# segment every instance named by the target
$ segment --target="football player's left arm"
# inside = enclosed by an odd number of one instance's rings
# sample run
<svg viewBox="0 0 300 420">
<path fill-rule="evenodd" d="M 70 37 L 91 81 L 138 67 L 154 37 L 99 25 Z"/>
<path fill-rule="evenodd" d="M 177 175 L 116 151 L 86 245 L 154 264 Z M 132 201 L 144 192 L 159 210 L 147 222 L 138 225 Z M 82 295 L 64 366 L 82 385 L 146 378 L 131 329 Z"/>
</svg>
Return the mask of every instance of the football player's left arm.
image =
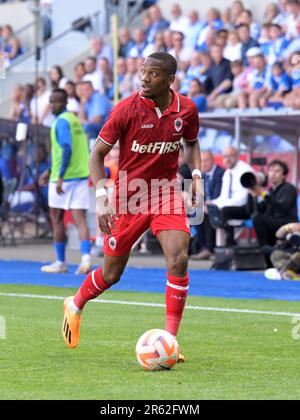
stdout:
<svg viewBox="0 0 300 420">
<path fill-rule="evenodd" d="M 190 141 L 184 141 L 184 149 L 185 153 L 186 161 L 192 173 L 193 179 L 192 183 L 191 192 L 192 198 L 191 196 L 192 207 L 197 208 L 203 201 L 203 197 L 204 193 L 203 182 L 201 171 L 201 156 L 200 145 L 198 139 L 192 142 Z"/>
</svg>

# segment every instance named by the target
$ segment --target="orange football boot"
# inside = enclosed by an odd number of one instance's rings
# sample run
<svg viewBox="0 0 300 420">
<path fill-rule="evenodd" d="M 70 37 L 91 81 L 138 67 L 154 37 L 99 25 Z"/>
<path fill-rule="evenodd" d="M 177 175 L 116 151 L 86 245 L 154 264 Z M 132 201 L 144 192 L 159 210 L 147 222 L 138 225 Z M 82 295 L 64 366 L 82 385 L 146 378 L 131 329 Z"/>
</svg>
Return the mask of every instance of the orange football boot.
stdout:
<svg viewBox="0 0 300 420">
<path fill-rule="evenodd" d="M 69 307 L 69 303 L 74 297 L 70 297 L 65 300 L 64 305 L 64 314 L 62 326 L 62 334 L 66 345 L 69 349 L 73 349 L 77 347 L 79 343 L 80 331 L 81 313 L 75 313 L 71 311 Z"/>
</svg>

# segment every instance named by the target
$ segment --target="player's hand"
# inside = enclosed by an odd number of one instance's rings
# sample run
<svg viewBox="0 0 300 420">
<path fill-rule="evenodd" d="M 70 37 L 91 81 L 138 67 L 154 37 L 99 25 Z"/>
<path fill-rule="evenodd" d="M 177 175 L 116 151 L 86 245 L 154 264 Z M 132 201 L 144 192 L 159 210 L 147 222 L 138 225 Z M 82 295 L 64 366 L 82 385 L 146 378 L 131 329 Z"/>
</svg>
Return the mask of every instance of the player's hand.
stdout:
<svg viewBox="0 0 300 420">
<path fill-rule="evenodd" d="M 204 184 L 202 179 L 197 176 L 195 176 L 191 185 L 190 190 L 190 196 L 189 200 L 191 207 L 191 208 L 195 209 L 199 207 L 204 201 Z"/>
<path fill-rule="evenodd" d="M 60 177 L 57 183 L 56 190 L 57 194 L 60 195 L 64 194 L 64 192 L 62 188 L 64 180 L 63 182 L 63 178 Z"/>
<path fill-rule="evenodd" d="M 113 208 L 109 200 L 108 196 L 105 196 L 97 198 L 96 203 L 97 214 L 100 231 L 109 236 L 112 234 L 112 229 L 116 229 L 114 218 L 115 219 L 117 218 L 114 213 L 115 213 Z"/>
</svg>

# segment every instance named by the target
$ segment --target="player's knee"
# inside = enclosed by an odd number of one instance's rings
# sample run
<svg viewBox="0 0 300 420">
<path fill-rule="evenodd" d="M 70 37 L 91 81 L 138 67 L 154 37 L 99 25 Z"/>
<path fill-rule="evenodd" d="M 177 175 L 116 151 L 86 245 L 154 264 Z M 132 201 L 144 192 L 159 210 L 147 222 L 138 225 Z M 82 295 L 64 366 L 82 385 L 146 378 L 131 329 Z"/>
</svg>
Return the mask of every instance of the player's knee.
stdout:
<svg viewBox="0 0 300 420">
<path fill-rule="evenodd" d="M 167 259 L 167 265 L 168 271 L 171 275 L 178 276 L 182 276 L 186 274 L 188 266 L 188 256 L 187 254 L 182 252 L 182 253 L 176 255 L 170 256 Z"/>
</svg>

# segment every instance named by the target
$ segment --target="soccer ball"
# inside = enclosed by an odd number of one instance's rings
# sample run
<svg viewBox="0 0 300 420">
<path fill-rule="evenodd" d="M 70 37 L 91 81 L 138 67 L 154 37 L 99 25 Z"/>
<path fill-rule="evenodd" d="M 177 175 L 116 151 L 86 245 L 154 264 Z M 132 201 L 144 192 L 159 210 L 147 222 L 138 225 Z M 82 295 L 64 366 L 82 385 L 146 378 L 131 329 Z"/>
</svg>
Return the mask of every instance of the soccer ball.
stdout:
<svg viewBox="0 0 300 420">
<path fill-rule="evenodd" d="M 143 369 L 148 371 L 161 370 L 169 370 L 177 363 L 179 356 L 179 346 L 176 339 L 167 331 L 158 329 L 153 329 L 142 335 L 138 341 L 136 347 L 136 356 L 139 363 Z"/>
</svg>

